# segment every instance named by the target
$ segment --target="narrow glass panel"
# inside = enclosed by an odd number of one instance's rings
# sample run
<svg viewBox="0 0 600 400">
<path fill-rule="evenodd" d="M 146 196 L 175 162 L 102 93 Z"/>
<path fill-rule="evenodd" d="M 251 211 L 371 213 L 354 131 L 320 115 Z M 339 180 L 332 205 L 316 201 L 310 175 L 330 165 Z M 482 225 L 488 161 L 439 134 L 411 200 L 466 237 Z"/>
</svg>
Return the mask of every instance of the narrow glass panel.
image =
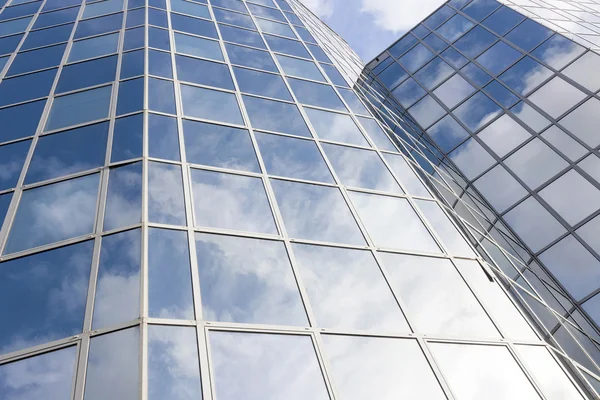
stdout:
<svg viewBox="0 0 600 400">
<path fill-rule="evenodd" d="M 191 173 L 196 225 L 217 228 L 277 234 L 277 231 L 262 181 L 258 178 L 192 169 Z"/>
<path fill-rule="evenodd" d="M 305 108 L 305 111 L 317 135 L 322 139 L 336 141 L 364 146 L 370 146 L 354 121 L 349 115 L 329 112 L 315 109 Z"/>
<path fill-rule="evenodd" d="M 192 291 L 190 261 L 187 232 L 183 231 L 150 228 L 148 232 L 148 297 L 149 301 L 148 312 L 149 317 L 176 319 L 194 319 L 194 311 L 192 299 Z"/>
<path fill-rule="evenodd" d="M 116 162 L 134 158 L 142 157 L 143 127 L 143 118 L 142 114 L 116 119 L 114 128 L 111 158 L 111 162 Z"/>
<path fill-rule="evenodd" d="M 509 115 L 505 114 L 489 125 L 478 134 L 478 137 L 488 146 L 501 158 L 505 156 L 515 148 L 531 137 L 530 133 L 512 118 Z"/>
<path fill-rule="evenodd" d="M 174 33 L 176 51 L 180 53 L 192 55 L 216 60 L 223 61 L 223 55 L 218 42 L 216 41 L 195 37 L 178 33 Z"/>
<path fill-rule="evenodd" d="M 249 134 L 247 130 L 187 120 L 183 120 L 183 124 L 187 161 L 191 163 L 256 172 L 260 171 L 257 160 Z"/>
<path fill-rule="evenodd" d="M 122 399 L 134 399 L 138 398 L 139 374 L 139 328 L 136 327 L 119 331 L 113 333 L 92 338 L 90 344 L 84 400 Z"/>
<path fill-rule="evenodd" d="M 227 65 L 225 64 L 202 60 L 194 58 L 176 55 L 176 61 L 178 80 L 225 89 L 234 90 L 233 82 Z"/>
<path fill-rule="evenodd" d="M 255 30 L 256 28 L 250 16 L 232 12 L 220 9 L 214 9 L 215 19 L 219 22 L 225 23 Z"/>
<path fill-rule="evenodd" d="M 376 246 L 381 247 L 395 248 L 425 252 L 440 253 L 441 251 L 419 218 L 406 199 L 375 195 L 355 192 L 351 192 L 350 196 L 362 221 Z"/>
<path fill-rule="evenodd" d="M 94 2 L 96 3 L 86 5 L 82 18 L 87 18 L 101 15 L 116 12 L 122 10 L 123 6 L 123 0 L 104 0 L 106 1 Z"/>
<path fill-rule="evenodd" d="M 115 33 L 109 35 L 101 36 L 74 42 L 71 49 L 68 60 L 70 62 L 96 57 L 117 52 L 119 33 Z"/>
<path fill-rule="evenodd" d="M 213 120 L 243 125 L 243 121 L 237 100 L 234 94 L 230 93 L 201 88 L 180 84 L 184 114 L 193 117 Z"/>
<path fill-rule="evenodd" d="M 122 54 L 122 60 L 120 74 L 120 79 L 124 79 L 138 76 L 144 74 L 145 60 L 144 49 L 133 51 Z"/>
<path fill-rule="evenodd" d="M 148 109 L 156 111 L 171 114 L 176 114 L 175 99 L 174 89 L 172 80 L 171 81 L 149 77 L 147 85 L 148 97 Z"/>
<path fill-rule="evenodd" d="M 3 128 L 0 132 L 0 142 L 8 141 L 34 135 L 38 125 L 43 110 L 45 105 L 45 100 L 41 100 L 12 107 L 4 108 L 0 110 L 0 124 Z"/>
<path fill-rule="evenodd" d="M 26 30 L 32 18 L 33 17 L 27 17 L 25 18 L 17 19 L 4 22 L 0 23 L 0 36 L 10 35 L 16 33 L 21 32 Z M 3 13 L 0 18 L 5 15 Z"/>
<path fill-rule="evenodd" d="M 291 88 L 299 102 L 305 104 L 342 111 L 348 111 L 332 87 L 330 86 L 297 79 L 288 78 Z"/>
<path fill-rule="evenodd" d="M 13 194 L 14 193 L 11 192 L 0 195 L 0 228 L 4 222 L 10 203 L 12 199 Z"/>
<path fill-rule="evenodd" d="M 176 118 L 173 118 L 155 114 L 148 114 L 148 151 L 150 157 L 161 158 L 176 161 L 180 161 L 180 155 L 178 131 Z"/>
<path fill-rule="evenodd" d="M 372 254 L 366 251 L 309 245 L 294 244 L 293 249 L 317 322 L 317 326 L 336 329 L 365 331 L 406 332 L 410 330 Z"/>
<path fill-rule="evenodd" d="M 596 234 L 600 228 L 600 217 L 597 216 L 591 220 L 581 227 L 576 231 L 585 242 L 593 248 L 596 252 L 600 252 L 600 236 Z"/>
<path fill-rule="evenodd" d="M 148 46 L 151 47 L 168 51 L 170 50 L 170 44 L 169 31 L 150 26 L 148 28 Z M 124 49 L 127 50 L 144 46 L 145 39 L 143 26 L 139 28 L 131 29 L 126 31 Z M 187 36 L 174 32 L 176 47 L 178 42 L 177 38 L 180 36 Z"/>
<path fill-rule="evenodd" d="M 506 400 L 511 399 L 534 400 L 541 399 L 506 347 L 502 346 L 469 345 L 445 343 L 429 343 L 428 346 L 433 354 L 452 391 L 458 399 L 465 399 L 484 398 L 488 400 Z"/>
<path fill-rule="evenodd" d="M 85 62 L 69 65 L 63 68 L 57 88 L 56 93 L 71 91 L 114 81 L 116 73 L 117 61 L 117 56 L 112 56 Z"/>
<path fill-rule="evenodd" d="M 104 165 L 109 125 L 108 123 L 102 123 L 41 137 L 36 146 L 34 154 L 27 172 L 25 183 L 31 183 L 74 173 L 98 167 Z"/>
<path fill-rule="evenodd" d="M 289 182 L 271 179 L 271 181 L 287 232 L 292 237 L 330 242 L 349 243 L 360 245 L 364 245 L 364 240 L 357 225 L 340 192 L 336 188 Z"/>
<path fill-rule="evenodd" d="M 6 400 L 21 399 L 27 399 L 45 397 L 51 399 L 67 399 L 71 396 L 77 356 L 77 346 L 65 348 L 0 366 L 0 391 Z"/>
<path fill-rule="evenodd" d="M 0 146 L 0 171 L 3 171 L 0 175 L 0 190 L 4 190 L 12 188 L 16 186 L 31 144 L 31 140 L 26 140 L 24 141 L 18 142 L 2 146 Z"/>
<path fill-rule="evenodd" d="M 0 335 L 0 354 L 3 354 L 78 334 L 82 332 L 85 309 L 92 258 L 93 242 L 89 241 L 0 263 L 0 300 L 4 304 L 19 303 L 18 307 L 4 307 L 0 310 L 3 326 Z M 3 386 L 0 371 L 0 389 Z"/>
<path fill-rule="evenodd" d="M 140 273 L 141 251 L 141 231 L 137 229 L 102 237 L 102 243 L 96 288 L 92 329 L 105 328 L 136 319 L 140 316 Z"/>
<path fill-rule="evenodd" d="M 150 162 L 148 168 L 148 213 L 150 222 L 154 222 L 177 225 L 186 225 L 183 192 L 183 186 L 181 169 L 179 166 L 155 162 Z"/>
<path fill-rule="evenodd" d="M 148 400 L 160 400 L 164 399 L 181 400 L 189 399 L 202 400 L 198 353 L 197 337 L 195 327 L 185 327 L 150 325 L 148 329 Z"/>
<path fill-rule="evenodd" d="M 241 398 L 272 400 L 280 399 L 295 400 L 328 400 L 329 398 L 310 337 L 304 336 L 222 332 L 213 331 L 208 333 L 212 360 L 212 367 L 215 377 L 216 394 L 219 400 L 237 400 Z"/>
<path fill-rule="evenodd" d="M 110 85 L 99 88 L 55 98 L 53 102 L 45 129 L 47 131 L 101 119 L 108 117 L 112 86 Z"/>
<path fill-rule="evenodd" d="M 201 17 L 205 18 L 210 19 L 210 13 L 207 6 L 198 4 L 190 1 L 182 0 L 171 0 L 171 10 L 175 12 L 179 12 L 192 15 L 197 17 Z"/>
<path fill-rule="evenodd" d="M 408 317 L 412 323 L 416 332 L 427 334 L 449 335 L 459 337 L 499 337 L 497 330 L 489 319 L 473 294 L 469 289 L 453 265 L 449 260 L 387 253 L 380 253 L 380 257 L 391 279 L 391 285 L 402 300 Z"/>
<path fill-rule="evenodd" d="M 282 242 L 227 236 L 196 233 L 196 237 L 199 277 L 201 288 L 204 319 L 216 321 L 263 324 L 292 325 L 307 326 L 307 320 L 285 247 Z"/>
<path fill-rule="evenodd" d="M 310 137 L 311 135 L 305 122 L 296 105 L 282 102 L 274 101 L 247 96 L 242 97 L 252 125 L 256 129 L 261 129 L 301 136 Z"/>
<path fill-rule="evenodd" d="M 336 387 L 344 400 L 358 400 L 370 398 L 383 400 L 400 399 L 418 399 L 441 400 L 446 398 L 421 349 L 415 340 L 327 335 L 322 335 L 330 362 Z"/>
<path fill-rule="evenodd" d="M 288 24 L 284 24 L 267 20 L 260 18 L 255 18 L 261 30 L 266 33 L 276 34 L 282 36 L 290 38 L 295 39 L 297 38 L 293 31 Z"/>
<path fill-rule="evenodd" d="M 94 174 L 25 191 L 24 190 L 5 249 L 5 253 L 11 253 L 87 234 L 93 231 L 99 182 L 99 174 Z"/>
<path fill-rule="evenodd" d="M 234 71 L 240 90 L 240 91 L 248 93 L 285 100 L 292 101 L 292 98 L 281 76 L 242 68 L 234 67 Z"/>
<path fill-rule="evenodd" d="M 107 231 L 141 222 L 142 190 L 142 165 L 140 162 L 110 169 L 103 231 Z"/>
</svg>

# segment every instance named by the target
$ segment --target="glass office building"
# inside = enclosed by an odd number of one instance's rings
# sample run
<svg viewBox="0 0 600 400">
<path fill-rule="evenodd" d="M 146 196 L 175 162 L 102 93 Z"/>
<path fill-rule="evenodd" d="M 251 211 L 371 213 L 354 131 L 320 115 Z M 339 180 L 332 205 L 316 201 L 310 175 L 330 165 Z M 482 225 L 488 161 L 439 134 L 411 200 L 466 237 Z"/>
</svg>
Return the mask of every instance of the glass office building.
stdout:
<svg viewBox="0 0 600 400">
<path fill-rule="evenodd" d="M 490 250 L 508 254 L 493 242 L 483 248 L 430 179 L 419 141 L 408 142 L 409 135 L 393 135 L 359 97 L 368 86 L 353 88 L 363 65 L 347 45 L 296 1 L 272 0 L 108 0 L 97 2 L 74 0 L 8 1 L 0 11 L 0 399 L 222 399 L 575 399 L 594 398 L 595 371 L 549 339 L 541 320 L 556 314 L 543 301 L 535 311 L 524 297 L 538 298 L 535 290 L 503 276 Z"/>
</svg>

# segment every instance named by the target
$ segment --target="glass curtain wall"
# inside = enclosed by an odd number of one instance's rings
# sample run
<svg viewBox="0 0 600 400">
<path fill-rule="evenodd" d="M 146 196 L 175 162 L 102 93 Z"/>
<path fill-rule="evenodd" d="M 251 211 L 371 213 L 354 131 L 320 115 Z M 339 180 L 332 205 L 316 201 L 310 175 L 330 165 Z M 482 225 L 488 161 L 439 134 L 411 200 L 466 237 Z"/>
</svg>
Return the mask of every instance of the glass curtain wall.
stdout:
<svg viewBox="0 0 600 400">
<path fill-rule="evenodd" d="M 285 0 L 213 0 L 209 2 L 180 0 L 31 1 L 11 0 L 0 8 L 0 299 L 0 398 L 5 399 L 363 399 L 367 398 L 488 399 L 582 399 L 588 395 L 559 362 L 560 358 L 492 276 L 490 270 L 404 156 L 347 83 L 352 71 L 342 73 Z M 351 65 L 358 59 L 345 48 L 337 53 Z"/>
</svg>

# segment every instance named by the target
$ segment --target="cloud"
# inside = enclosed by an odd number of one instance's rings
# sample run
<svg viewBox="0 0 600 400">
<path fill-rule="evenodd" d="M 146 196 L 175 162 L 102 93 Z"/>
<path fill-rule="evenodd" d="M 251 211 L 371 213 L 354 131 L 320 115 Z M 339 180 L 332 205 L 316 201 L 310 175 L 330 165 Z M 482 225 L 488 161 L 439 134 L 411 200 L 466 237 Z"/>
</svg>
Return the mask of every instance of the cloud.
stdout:
<svg viewBox="0 0 600 400">
<path fill-rule="evenodd" d="M 416 2 L 399 2 L 396 0 L 361 0 L 361 12 L 371 14 L 374 18 L 375 24 L 382 29 L 396 33 L 403 32 L 410 29 L 425 18 L 438 7 L 443 2 L 439 0 L 424 0 Z"/>
<path fill-rule="evenodd" d="M 332 16 L 334 11 L 333 0 L 301 0 L 304 5 L 321 18 L 328 18 Z"/>
</svg>

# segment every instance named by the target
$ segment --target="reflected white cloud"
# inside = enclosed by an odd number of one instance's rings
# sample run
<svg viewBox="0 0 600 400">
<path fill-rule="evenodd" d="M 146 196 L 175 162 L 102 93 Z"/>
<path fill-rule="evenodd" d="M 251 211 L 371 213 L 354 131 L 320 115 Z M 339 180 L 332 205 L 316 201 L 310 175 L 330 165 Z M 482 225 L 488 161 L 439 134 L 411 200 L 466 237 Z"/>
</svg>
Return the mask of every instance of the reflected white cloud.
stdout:
<svg viewBox="0 0 600 400">
<path fill-rule="evenodd" d="M 106 204 L 104 225 L 103 229 L 106 231 L 141 222 L 142 170 L 142 163 L 136 163 L 110 170 L 109 181 Z"/>
<path fill-rule="evenodd" d="M 508 153 L 531 136 L 524 128 L 513 119 L 509 115 L 505 114 L 481 131 L 477 136 L 500 157 L 504 157 Z"/>
<path fill-rule="evenodd" d="M 181 168 L 178 166 L 154 162 L 150 162 L 148 168 L 148 210 L 149 220 L 153 222 L 180 225 L 185 225 L 185 216 Z"/>
</svg>

